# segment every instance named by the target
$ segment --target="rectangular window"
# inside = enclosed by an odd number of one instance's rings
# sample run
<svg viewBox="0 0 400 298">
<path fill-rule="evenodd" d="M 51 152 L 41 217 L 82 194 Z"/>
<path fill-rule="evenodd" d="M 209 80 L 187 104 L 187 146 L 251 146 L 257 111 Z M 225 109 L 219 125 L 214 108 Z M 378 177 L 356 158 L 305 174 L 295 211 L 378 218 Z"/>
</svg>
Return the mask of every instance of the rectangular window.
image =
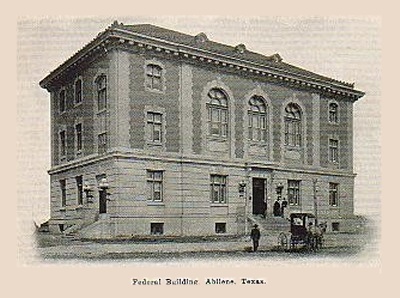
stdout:
<svg viewBox="0 0 400 298">
<path fill-rule="evenodd" d="M 334 123 L 338 123 L 338 105 L 336 103 L 332 103 L 330 104 L 329 105 L 329 122 Z"/>
<path fill-rule="evenodd" d="M 75 93 L 75 104 L 78 104 L 82 102 L 82 80 L 80 79 L 78 79 L 75 83 L 74 89 Z"/>
<path fill-rule="evenodd" d="M 98 110 L 101 111 L 107 108 L 107 80 L 105 75 L 101 75 L 96 79 L 97 91 L 97 98 Z"/>
<path fill-rule="evenodd" d="M 152 112 L 148 112 L 147 115 L 147 123 L 149 131 L 148 140 L 148 141 L 152 143 L 161 144 L 162 142 L 163 137 L 162 136 L 163 132 L 162 125 L 162 114 L 160 113 Z"/>
<path fill-rule="evenodd" d="M 221 137 L 226 138 L 228 134 L 228 116 L 227 109 L 216 107 L 212 107 L 210 106 L 208 112 L 209 110 L 208 117 L 209 127 L 209 131 L 210 135 L 212 135 Z"/>
<path fill-rule="evenodd" d="M 159 65 L 150 64 L 146 66 L 146 87 L 150 89 L 155 90 L 161 91 L 162 89 L 162 69 Z"/>
<path fill-rule="evenodd" d="M 78 205 L 82 205 L 83 203 L 83 180 L 82 176 L 78 176 L 76 177 L 77 195 L 77 203 Z"/>
<path fill-rule="evenodd" d="M 226 203 L 227 199 L 226 186 L 226 176 L 218 175 L 211 175 L 210 178 L 210 190 L 211 202 L 214 203 Z"/>
<path fill-rule="evenodd" d="M 59 134 L 60 146 L 60 157 L 63 158 L 66 156 L 66 132 L 64 129 L 62 132 L 61 130 Z"/>
<path fill-rule="evenodd" d="M 339 196 L 339 184 L 335 183 L 329 183 L 329 205 L 334 207 L 338 206 Z"/>
<path fill-rule="evenodd" d="M 266 141 L 267 133 L 266 118 L 265 114 L 250 112 L 249 113 L 249 139 L 253 141 L 264 142 Z"/>
<path fill-rule="evenodd" d="M 151 235 L 163 235 L 164 233 L 164 223 L 151 223 Z"/>
<path fill-rule="evenodd" d="M 301 197 L 300 186 L 300 182 L 302 181 L 296 180 L 288 180 L 288 195 L 287 193 L 289 205 L 291 205 L 295 206 L 300 204 Z"/>
<path fill-rule="evenodd" d="M 82 150 L 82 124 L 80 123 L 75 126 L 76 145 L 77 154 L 78 153 Z"/>
<path fill-rule="evenodd" d="M 301 136 L 301 125 L 300 121 L 297 120 L 285 119 L 285 145 L 295 147 L 301 147 L 301 141 L 302 143 Z"/>
<path fill-rule="evenodd" d="M 60 113 L 62 113 L 66 111 L 66 92 L 65 90 L 61 90 L 59 94 L 59 109 Z"/>
<path fill-rule="evenodd" d="M 65 207 L 66 205 L 67 198 L 66 193 L 66 180 L 64 179 L 62 180 L 60 180 L 60 184 L 61 198 L 61 207 Z"/>
<path fill-rule="evenodd" d="M 220 234 L 226 233 L 226 223 L 215 223 L 215 233 Z"/>
<path fill-rule="evenodd" d="M 329 161 L 334 163 L 338 163 L 339 161 L 339 141 L 334 139 L 329 139 Z"/>
<path fill-rule="evenodd" d="M 107 133 L 102 133 L 98 135 L 98 152 L 99 154 L 106 153 L 107 149 Z"/>
<path fill-rule="evenodd" d="M 340 232 L 340 223 L 338 222 L 332 222 L 332 231 L 338 232 L 339 230 Z"/>
<path fill-rule="evenodd" d="M 147 179 L 148 195 L 148 199 L 149 201 L 158 202 L 162 202 L 163 200 L 163 172 L 161 171 L 156 171 L 148 170 L 147 173 Z"/>
</svg>

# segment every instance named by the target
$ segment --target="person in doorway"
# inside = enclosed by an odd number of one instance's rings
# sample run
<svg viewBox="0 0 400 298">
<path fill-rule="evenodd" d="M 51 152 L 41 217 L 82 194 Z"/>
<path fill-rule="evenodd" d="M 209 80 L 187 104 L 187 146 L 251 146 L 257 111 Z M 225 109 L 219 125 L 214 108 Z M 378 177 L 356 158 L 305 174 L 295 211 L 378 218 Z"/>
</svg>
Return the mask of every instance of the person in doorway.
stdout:
<svg viewBox="0 0 400 298">
<path fill-rule="evenodd" d="M 273 208 L 273 215 L 276 216 L 281 216 L 281 207 L 280 198 L 277 198 L 274 203 Z"/>
<path fill-rule="evenodd" d="M 253 251 L 256 252 L 258 248 L 259 244 L 259 240 L 261 236 L 260 230 L 258 229 L 258 225 L 256 224 L 254 224 L 253 229 L 251 231 L 250 238 L 252 239 L 253 243 Z"/>
</svg>

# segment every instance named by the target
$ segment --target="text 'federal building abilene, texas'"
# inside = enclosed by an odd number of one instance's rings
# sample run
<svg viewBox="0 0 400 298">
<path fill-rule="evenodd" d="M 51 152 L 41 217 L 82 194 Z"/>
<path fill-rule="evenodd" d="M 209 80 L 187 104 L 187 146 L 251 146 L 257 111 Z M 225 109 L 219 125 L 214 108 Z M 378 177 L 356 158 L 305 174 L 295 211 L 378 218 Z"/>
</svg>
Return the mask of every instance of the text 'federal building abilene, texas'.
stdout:
<svg viewBox="0 0 400 298">
<path fill-rule="evenodd" d="M 240 235 L 248 232 L 246 225 L 257 220 L 267 228 L 274 216 L 273 204 L 278 199 L 287 203 L 285 214 L 293 212 L 310 212 L 328 224 L 328 231 L 346 231 L 354 220 L 353 125 L 353 105 L 364 93 L 354 89 L 354 84 L 338 81 L 285 63 L 278 53 L 268 56 L 248 51 L 245 45 L 230 46 L 212 41 L 203 33 L 193 36 L 147 24 L 129 25 L 115 22 L 41 81 L 39 85 L 49 91 L 51 104 L 51 192 L 49 229 L 53 233 L 74 232 L 85 238 L 106 238 L 153 235 L 177 236 Z"/>
</svg>

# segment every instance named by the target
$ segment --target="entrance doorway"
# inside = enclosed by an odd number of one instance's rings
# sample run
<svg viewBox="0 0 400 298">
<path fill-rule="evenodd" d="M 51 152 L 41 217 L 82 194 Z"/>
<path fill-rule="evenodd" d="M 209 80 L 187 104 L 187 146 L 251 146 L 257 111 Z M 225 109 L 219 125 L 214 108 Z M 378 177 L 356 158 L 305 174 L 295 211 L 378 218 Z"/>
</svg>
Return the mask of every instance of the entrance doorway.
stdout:
<svg viewBox="0 0 400 298">
<path fill-rule="evenodd" d="M 266 211 L 267 207 L 266 200 L 265 201 L 266 193 L 266 179 L 260 178 L 254 178 L 252 179 L 253 199 L 253 211 L 252 213 L 256 215 L 260 214 L 264 215 Z"/>
<path fill-rule="evenodd" d="M 107 213 L 107 191 L 105 190 L 100 190 L 99 193 L 99 213 L 102 214 Z"/>
</svg>

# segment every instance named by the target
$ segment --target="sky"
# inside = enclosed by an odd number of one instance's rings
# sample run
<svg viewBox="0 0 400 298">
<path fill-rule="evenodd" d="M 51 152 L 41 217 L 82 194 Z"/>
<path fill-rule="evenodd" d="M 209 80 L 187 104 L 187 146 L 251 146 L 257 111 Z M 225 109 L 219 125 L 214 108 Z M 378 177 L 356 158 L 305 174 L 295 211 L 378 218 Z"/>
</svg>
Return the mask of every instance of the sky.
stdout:
<svg viewBox="0 0 400 298">
<path fill-rule="evenodd" d="M 17 179 L 18 215 L 27 218 L 31 218 L 38 224 L 49 218 L 49 177 L 47 172 L 50 168 L 50 117 L 48 92 L 39 87 L 39 81 L 76 52 L 112 23 L 115 19 L 126 24 L 149 23 L 193 35 L 203 31 L 213 41 L 233 45 L 244 43 L 247 49 L 266 55 L 279 53 L 285 62 L 295 65 L 332 78 L 355 83 L 355 88 L 367 94 L 354 104 L 354 171 L 357 175 L 355 182 L 355 210 L 356 214 L 373 215 L 380 213 L 381 163 L 381 80 L 382 26 L 380 18 L 364 17 L 237 17 L 215 16 L 135 16 L 114 18 L 106 17 L 29 17 L 19 18 L 17 27 Z"/>
</svg>

